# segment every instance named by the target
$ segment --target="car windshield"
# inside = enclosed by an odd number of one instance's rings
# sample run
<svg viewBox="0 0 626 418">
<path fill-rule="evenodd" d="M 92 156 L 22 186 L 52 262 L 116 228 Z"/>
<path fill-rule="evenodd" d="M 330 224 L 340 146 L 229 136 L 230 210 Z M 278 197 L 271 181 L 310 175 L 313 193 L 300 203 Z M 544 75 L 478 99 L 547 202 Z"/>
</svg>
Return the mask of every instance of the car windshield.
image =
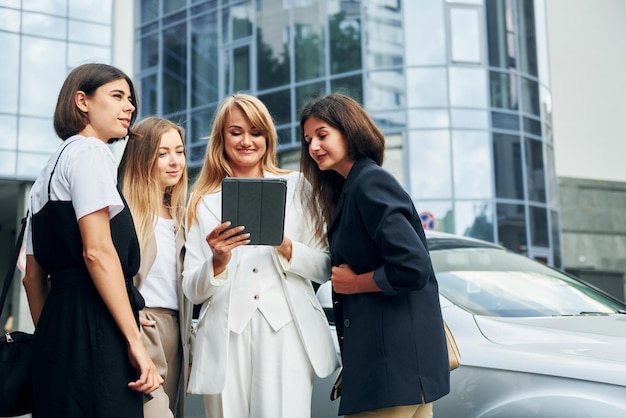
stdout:
<svg viewBox="0 0 626 418">
<path fill-rule="evenodd" d="M 595 289 L 529 258 L 501 250 L 483 249 L 457 249 L 449 250 L 431 251 L 431 257 L 438 281 L 441 294 L 454 303 L 478 315 L 509 317 L 528 317 L 623 313 L 626 305 L 610 298 Z"/>
</svg>

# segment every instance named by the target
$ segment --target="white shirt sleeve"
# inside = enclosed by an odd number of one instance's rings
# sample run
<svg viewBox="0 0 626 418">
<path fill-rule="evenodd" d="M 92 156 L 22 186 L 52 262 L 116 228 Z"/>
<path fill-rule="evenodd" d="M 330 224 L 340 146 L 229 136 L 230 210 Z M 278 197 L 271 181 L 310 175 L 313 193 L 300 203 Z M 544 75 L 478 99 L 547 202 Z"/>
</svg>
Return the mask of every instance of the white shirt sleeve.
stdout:
<svg viewBox="0 0 626 418">
<path fill-rule="evenodd" d="M 111 151 L 102 141 L 94 138 L 85 138 L 78 141 L 83 142 L 79 148 L 71 150 L 70 158 L 66 159 L 67 163 L 63 172 L 69 185 L 70 192 L 77 219 L 106 207 L 109 209 L 109 218 L 113 217 L 123 209 L 124 205 L 117 189 L 117 176 L 116 161 Z"/>
</svg>

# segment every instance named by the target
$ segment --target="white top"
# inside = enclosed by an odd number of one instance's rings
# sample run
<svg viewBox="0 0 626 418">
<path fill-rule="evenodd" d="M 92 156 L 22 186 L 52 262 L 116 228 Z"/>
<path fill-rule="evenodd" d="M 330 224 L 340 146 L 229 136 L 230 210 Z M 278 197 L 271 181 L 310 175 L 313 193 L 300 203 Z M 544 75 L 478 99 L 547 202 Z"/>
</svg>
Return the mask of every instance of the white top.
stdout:
<svg viewBox="0 0 626 418">
<path fill-rule="evenodd" d="M 64 141 L 50 158 L 32 186 L 30 197 L 30 214 L 38 213 L 48 200 L 48 186 L 50 180 L 50 197 L 51 201 L 71 201 L 75 211 L 77 221 L 84 216 L 108 206 L 110 219 L 122 211 L 124 205 L 117 189 L 117 163 L 111 151 L 105 143 L 97 138 L 76 135 Z M 32 245 L 32 232 L 30 222 L 27 231 L 26 254 L 33 254 Z M 51 182 L 50 177 L 56 163 L 56 167 Z M 58 155 L 66 147 L 60 157 Z"/>
<path fill-rule="evenodd" d="M 144 281 L 140 292 L 144 298 L 146 307 L 152 307 L 165 308 L 175 310 L 179 310 L 178 301 L 178 287 L 177 258 L 174 220 L 158 217 L 154 232 L 157 244 L 157 250 L 154 262 Z"/>
</svg>

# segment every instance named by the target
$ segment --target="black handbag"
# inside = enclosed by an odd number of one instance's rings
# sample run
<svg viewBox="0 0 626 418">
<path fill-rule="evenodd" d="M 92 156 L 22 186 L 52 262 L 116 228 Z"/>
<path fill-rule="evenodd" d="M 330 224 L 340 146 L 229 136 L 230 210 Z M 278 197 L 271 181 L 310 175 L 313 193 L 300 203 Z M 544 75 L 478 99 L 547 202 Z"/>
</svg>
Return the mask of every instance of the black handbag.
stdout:
<svg viewBox="0 0 626 418">
<path fill-rule="evenodd" d="M 0 334 L 0 417 L 20 416 L 32 412 L 31 375 L 30 369 L 32 334 L 16 331 Z M 28 213 L 22 220 L 22 226 L 7 273 L 0 298 L 0 315 L 3 309 L 14 274 L 16 265 L 23 239 Z"/>
</svg>

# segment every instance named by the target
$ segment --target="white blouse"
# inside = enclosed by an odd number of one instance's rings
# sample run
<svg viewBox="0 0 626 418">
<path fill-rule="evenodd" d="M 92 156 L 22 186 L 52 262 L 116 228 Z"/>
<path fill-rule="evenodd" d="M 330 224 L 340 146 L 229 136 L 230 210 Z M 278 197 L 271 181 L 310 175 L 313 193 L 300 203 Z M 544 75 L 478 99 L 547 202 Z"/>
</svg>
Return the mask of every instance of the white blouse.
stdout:
<svg viewBox="0 0 626 418">
<path fill-rule="evenodd" d="M 50 181 L 50 201 L 71 201 L 74 208 L 77 220 L 85 216 L 108 206 L 110 219 L 118 214 L 125 207 L 117 189 L 117 163 L 111 151 L 105 143 L 97 138 L 76 135 L 63 142 L 50 158 L 32 186 L 30 197 L 30 214 L 39 212 L 48 200 L 48 185 Z M 30 222 L 27 229 L 26 248 L 26 254 L 33 254 L 32 245 L 32 232 Z M 54 173 L 50 179 L 53 168 Z"/>
</svg>

